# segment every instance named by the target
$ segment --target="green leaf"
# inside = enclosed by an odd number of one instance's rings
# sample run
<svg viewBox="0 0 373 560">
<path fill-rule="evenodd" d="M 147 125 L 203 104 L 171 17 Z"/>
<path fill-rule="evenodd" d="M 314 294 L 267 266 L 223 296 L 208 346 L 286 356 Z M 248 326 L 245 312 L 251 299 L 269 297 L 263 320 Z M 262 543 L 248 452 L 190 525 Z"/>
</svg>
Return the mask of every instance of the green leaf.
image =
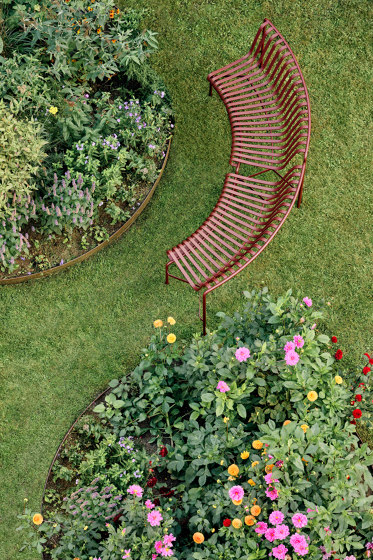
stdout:
<svg viewBox="0 0 373 560">
<path fill-rule="evenodd" d="M 237 411 L 240 417 L 245 418 L 246 418 L 246 414 L 247 415 L 245 407 L 241 404 L 238 404 L 237 409 Z"/>
<path fill-rule="evenodd" d="M 3 41 L 1 37 L 0 38 L 0 54 L 3 50 Z"/>
<path fill-rule="evenodd" d="M 224 405 L 223 401 L 219 399 L 217 402 L 216 407 L 216 416 L 219 416 L 223 414 L 224 410 Z"/>
<path fill-rule="evenodd" d="M 327 335 L 323 334 L 320 334 L 317 338 L 318 341 L 322 343 L 327 344 L 329 343 L 330 339 Z"/>
<path fill-rule="evenodd" d="M 201 400 L 204 402 L 208 403 L 212 402 L 215 398 L 214 394 L 210 393 L 203 393 L 201 396 Z"/>
<path fill-rule="evenodd" d="M 99 404 L 92 410 L 97 413 L 101 413 L 105 411 L 106 408 L 104 404 L 102 403 Z"/>
<path fill-rule="evenodd" d="M 267 385 L 266 381 L 262 378 L 259 377 L 255 377 L 253 380 L 257 385 L 261 386 L 265 386 Z"/>
</svg>

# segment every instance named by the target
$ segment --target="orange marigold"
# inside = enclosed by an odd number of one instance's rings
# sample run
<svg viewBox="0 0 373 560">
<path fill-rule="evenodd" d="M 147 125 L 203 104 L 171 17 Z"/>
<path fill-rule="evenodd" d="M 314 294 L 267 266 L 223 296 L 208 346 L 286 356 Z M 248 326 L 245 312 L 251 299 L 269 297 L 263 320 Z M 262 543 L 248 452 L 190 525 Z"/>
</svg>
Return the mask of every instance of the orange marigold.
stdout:
<svg viewBox="0 0 373 560">
<path fill-rule="evenodd" d="M 239 473 L 239 467 L 237 465 L 233 464 L 228 467 L 228 474 L 236 477 Z"/>
<path fill-rule="evenodd" d="M 263 445 L 263 444 L 260 440 L 256 440 L 252 443 L 252 447 L 257 450 L 258 450 L 262 449 Z"/>
<path fill-rule="evenodd" d="M 203 543 L 205 539 L 203 534 L 199 532 L 195 532 L 193 536 L 193 541 L 198 544 L 199 544 Z"/>
<path fill-rule="evenodd" d="M 272 464 L 268 464 L 270 465 L 266 465 L 265 467 L 265 471 L 268 475 L 269 472 L 272 472 L 274 465 Z"/>
<path fill-rule="evenodd" d="M 159 319 L 154 321 L 153 325 L 155 328 L 159 328 L 163 326 L 163 321 Z"/>
<path fill-rule="evenodd" d="M 238 500 L 232 500 L 233 504 L 236 505 L 241 505 L 242 501 L 242 499 Z"/>
<path fill-rule="evenodd" d="M 260 506 L 256 505 L 254 505 L 251 509 L 250 511 L 253 516 L 255 517 L 261 514 L 261 510 Z"/>
<path fill-rule="evenodd" d="M 41 525 L 43 522 L 43 516 L 39 513 L 38 513 L 33 516 L 33 523 L 36 525 Z"/>
<path fill-rule="evenodd" d="M 256 521 L 255 517 L 251 515 L 247 515 L 245 518 L 245 524 L 248 526 L 253 526 L 256 522 Z"/>
<path fill-rule="evenodd" d="M 232 522 L 233 527 L 237 529 L 241 528 L 242 526 L 242 521 L 239 519 L 235 518 Z"/>
</svg>

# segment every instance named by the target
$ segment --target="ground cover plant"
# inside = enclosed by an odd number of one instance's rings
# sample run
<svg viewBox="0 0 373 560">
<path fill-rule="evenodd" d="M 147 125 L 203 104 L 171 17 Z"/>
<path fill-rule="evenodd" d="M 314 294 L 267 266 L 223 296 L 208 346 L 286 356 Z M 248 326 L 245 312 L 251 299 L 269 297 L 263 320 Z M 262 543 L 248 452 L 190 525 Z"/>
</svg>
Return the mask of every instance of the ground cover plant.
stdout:
<svg viewBox="0 0 373 560">
<path fill-rule="evenodd" d="M 0 156 L 1 183 L 0 220 L 0 269 L 5 276 L 13 273 L 25 275 L 61 264 L 107 238 L 133 214 L 155 181 L 165 156 L 172 124 L 169 99 L 159 78 L 149 65 L 149 56 L 158 48 L 155 33 L 140 28 L 141 10 L 116 7 L 113 0 L 74 0 L 49 2 L 5 3 L 1 10 L 2 36 L 0 59 L 0 119 L 4 140 Z"/>
<path fill-rule="evenodd" d="M 151 8 L 142 26 L 158 32 L 159 48 L 150 60 L 171 91 L 176 118 L 175 134 L 168 164 L 151 204 L 124 238 L 102 254 L 49 280 L 0 289 L 2 326 L 0 338 L 0 415 L 2 483 L 0 487 L 0 549 L 5 560 L 17 558 L 25 534 L 16 531 L 26 495 L 33 511 L 39 511 L 44 482 L 55 451 L 72 422 L 112 378 L 119 378 L 137 366 L 141 349 L 148 345 L 154 316 L 177 318 L 177 338 L 189 340 L 201 327 L 196 312 L 196 294 L 181 283 L 164 286 L 165 251 L 195 230 L 209 213 L 221 191 L 231 139 L 226 111 L 217 97 L 208 98 L 207 72 L 241 56 L 265 16 L 270 18 L 288 40 L 304 73 L 312 102 L 312 135 L 301 210 L 291 214 L 280 234 L 251 266 L 212 296 L 208 313 L 208 328 L 217 326 L 216 312 L 223 310 L 230 314 L 241 305 L 242 291 L 267 284 L 272 294 L 281 294 L 292 286 L 315 299 L 324 298 L 330 302 L 323 325 L 326 332 L 337 334 L 344 366 L 354 373 L 367 363 L 364 351 L 372 355 L 372 273 L 370 159 L 370 91 L 366 85 L 372 71 L 369 28 L 360 22 L 370 20 L 369 2 L 350 2 L 348 11 L 342 3 L 310 1 L 255 2 L 238 0 L 207 2 L 127 1 L 126 5 Z M 37 552 L 22 552 L 22 559 L 41 560 Z M 373 445 L 366 431 L 363 436 Z"/>
<path fill-rule="evenodd" d="M 355 405 L 355 382 L 359 381 L 361 392 L 368 403 L 367 422 L 372 411 L 368 366 L 363 367 L 357 381 L 343 365 L 343 350 L 317 326 L 323 315 L 308 296 L 300 299 L 289 293 L 275 300 L 265 287 L 261 292 L 246 292 L 247 303 L 243 311 L 231 317 L 222 312 L 218 330 L 203 338 L 197 335 L 190 344 L 178 345 L 173 317 L 153 322 L 157 332 L 131 375 L 110 383 L 112 390 L 92 411 L 101 417 L 102 424 L 80 421 L 82 438 L 65 452 L 54 465 L 53 480 L 77 481 L 71 490 L 49 494 L 49 503 L 57 505 L 42 517 L 28 508 L 21 517 L 35 547 L 56 559 L 71 555 L 82 560 L 116 560 L 118 553 L 134 560 L 172 556 L 176 558 L 202 560 L 213 558 L 252 560 L 256 558 L 325 558 L 362 559 L 373 547 L 373 480 L 369 468 L 373 463 L 373 454 L 366 444 L 360 445 L 356 433 L 356 418 L 361 422 L 362 412 Z M 145 436 L 154 456 L 137 451 L 138 458 L 128 456 L 134 451 L 133 438 L 139 442 Z M 172 477 L 158 493 L 157 484 L 168 472 Z M 91 443 L 95 446 L 87 452 L 84 448 L 84 438 Z"/>
</svg>

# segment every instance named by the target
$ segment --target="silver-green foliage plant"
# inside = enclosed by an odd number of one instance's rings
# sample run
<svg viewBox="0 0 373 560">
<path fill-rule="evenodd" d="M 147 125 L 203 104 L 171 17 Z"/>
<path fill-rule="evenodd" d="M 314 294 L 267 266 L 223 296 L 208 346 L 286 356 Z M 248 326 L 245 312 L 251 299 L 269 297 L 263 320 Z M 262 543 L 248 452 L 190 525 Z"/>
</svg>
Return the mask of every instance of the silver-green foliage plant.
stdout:
<svg viewBox="0 0 373 560">
<path fill-rule="evenodd" d="M 34 177 L 46 155 L 43 150 L 46 143 L 42 136 L 42 131 L 40 125 L 34 121 L 20 120 L 13 115 L 12 110 L 7 107 L 3 101 L 0 102 L 0 212 L 3 216 L 10 212 L 7 208 L 7 204 L 10 198 L 14 196 L 19 197 L 26 197 L 36 186 Z"/>
</svg>

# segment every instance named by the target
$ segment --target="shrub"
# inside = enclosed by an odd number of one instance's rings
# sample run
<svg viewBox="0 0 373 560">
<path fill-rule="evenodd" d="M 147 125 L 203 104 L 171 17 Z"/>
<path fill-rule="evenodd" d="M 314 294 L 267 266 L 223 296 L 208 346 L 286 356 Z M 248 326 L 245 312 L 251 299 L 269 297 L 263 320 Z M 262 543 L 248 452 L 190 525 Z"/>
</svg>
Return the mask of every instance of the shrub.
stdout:
<svg viewBox="0 0 373 560">
<path fill-rule="evenodd" d="M 3 101 L 0 101 L 0 127 L 1 139 L 0 162 L 0 214 L 3 216 L 11 212 L 7 205 L 9 199 L 15 196 L 16 201 L 20 196 L 22 200 L 36 187 L 33 179 L 46 155 L 43 151 L 43 147 L 47 142 L 41 137 L 41 126 L 33 121 L 28 121 L 18 120 L 11 111 L 5 105 Z"/>
<path fill-rule="evenodd" d="M 84 0 L 72 0 L 68 2 L 60 2 L 54 0 L 48 4 L 28 9 L 20 4 L 17 11 L 20 24 L 23 28 L 25 35 L 30 35 L 30 47 L 39 46 L 45 48 L 45 58 L 51 62 L 50 71 L 59 81 L 67 77 L 79 78 L 82 82 L 110 79 L 118 72 L 124 71 L 128 78 L 135 78 L 141 73 L 139 67 L 146 62 L 148 57 L 157 47 L 155 34 L 147 30 L 139 32 L 142 11 L 116 8 L 114 0 L 99 0 L 88 5 Z"/>
</svg>

